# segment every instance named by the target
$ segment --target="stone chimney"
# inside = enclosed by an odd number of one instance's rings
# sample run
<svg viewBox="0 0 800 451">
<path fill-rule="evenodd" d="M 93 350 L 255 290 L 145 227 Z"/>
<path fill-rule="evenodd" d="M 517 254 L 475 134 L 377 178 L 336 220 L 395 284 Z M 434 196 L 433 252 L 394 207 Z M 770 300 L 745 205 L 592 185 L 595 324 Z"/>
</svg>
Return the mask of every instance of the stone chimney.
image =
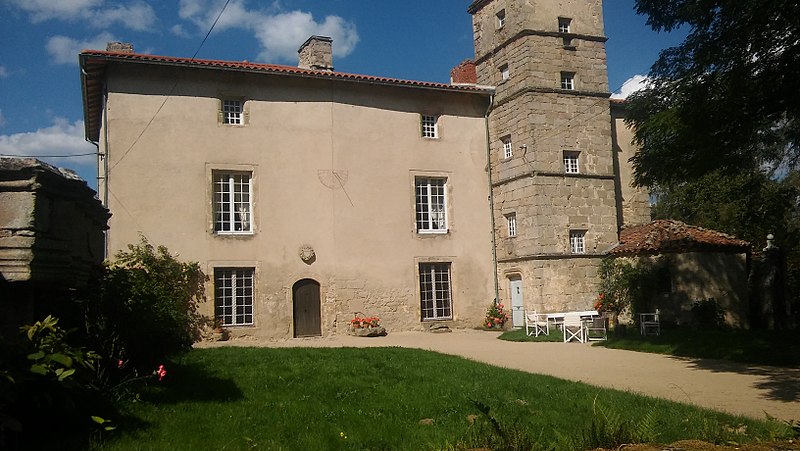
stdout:
<svg viewBox="0 0 800 451">
<path fill-rule="evenodd" d="M 107 45 L 106 51 L 110 52 L 123 53 L 134 53 L 133 43 L 119 42 L 108 42 Z"/>
<path fill-rule="evenodd" d="M 325 71 L 333 71 L 332 54 L 332 38 L 323 36 L 319 36 L 313 35 L 298 49 L 299 58 L 298 68 Z"/>
<path fill-rule="evenodd" d="M 472 60 L 466 60 L 451 70 L 451 84 L 455 85 L 462 84 L 477 84 L 477 79 L 476 66 Z"/>
</svg>

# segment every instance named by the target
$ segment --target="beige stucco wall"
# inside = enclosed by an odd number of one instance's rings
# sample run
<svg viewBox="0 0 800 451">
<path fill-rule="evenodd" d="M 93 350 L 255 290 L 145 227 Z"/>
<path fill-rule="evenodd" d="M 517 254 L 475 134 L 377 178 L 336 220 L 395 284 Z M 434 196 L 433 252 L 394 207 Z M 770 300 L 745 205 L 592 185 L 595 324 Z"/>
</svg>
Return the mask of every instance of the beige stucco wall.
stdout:
<svg viewBox="0 0 800 451">
<path fill-rule="evenodd" d="M 633 141 L 633 132 L 630 127 L 625 124 L 625 113 L 624 104 L 612 102 L 611 107 L 612 129 L 612 138 L 618 174 L 619 186 L 621 197 L 621 207 L 622 223 L 627 226 L 648 223 L 651 219 L 651 208 L 649 198 L 649 193 L 647 189 L 633 186 L 633 167 L 630 159 L 638 149 Z"/>
<path fill-rule="evenodd" d="M 292 285 L 307 277 L 321 283 L 323 335 L 342 332 L 355 311 L 380 316 L 389 331 L 421 329 L 417 264 L 421 261 L 452 262 L 453 325 L 469 328 L 480 323 L 493 292 L 484 117 L 488 97 L 483 95 L 207 70 L 184 71 L 151 67 L 144 69 L 109 67 L 107 120 L 109 167 L 109 205 L 114 215 L 110 222 L 109 245 L 112 253 L 135 241 L 140 230 L 154 243 L 163 244 L 186 260 L 199 261 L 210 276 L 214 267 L 256 267 L 255 327 L 232 327 L 233 334 L 275 338 L 292 337 Z M 211 205 L 211 171 L 218 169 L 241 169 L 253 172 L 255 233 L 244 236 L 220 236 L 213 232 Z M 415 232 L 414 176 L 419 175 L 447 177 L 448 234 L 423 237 Z M 217 123 L 220 97 L 244 97 L 248 121 L 246 126 L 228 126 Z M 420 136 L 420 113 L 439 115 L 440 139 L 425 139 Z M 297 254 L 301 246 L 313 247 L 317 260 L 306 265 Z M 211 301 L 201 307 L 206 315 L 214 314 Z M 165 103 L 175 79 L 179 81 Z M 209 300 L 214 292 L 209 282 Z"/>
</svg>

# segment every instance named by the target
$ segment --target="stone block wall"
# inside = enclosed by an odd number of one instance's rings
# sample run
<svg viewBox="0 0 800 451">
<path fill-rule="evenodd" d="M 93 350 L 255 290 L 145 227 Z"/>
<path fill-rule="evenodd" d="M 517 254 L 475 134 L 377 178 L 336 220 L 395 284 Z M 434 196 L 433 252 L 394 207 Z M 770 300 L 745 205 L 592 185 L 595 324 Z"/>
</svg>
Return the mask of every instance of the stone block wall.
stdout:
<svg viewBox="0 0 800 451">
<path fill-rule="evenodd" d="M 601 259 L 598 257 L 528 260 L 522 261 L 499 261 L 500 285 L 500 298 L 510 305 L 509 279 L 517 277 L 523 280 L 523 296 L 525 309 L 541 312 L 554 312 L 577 311 L 591 309 L 598 292 L 597 269 Z"/>
</svg>

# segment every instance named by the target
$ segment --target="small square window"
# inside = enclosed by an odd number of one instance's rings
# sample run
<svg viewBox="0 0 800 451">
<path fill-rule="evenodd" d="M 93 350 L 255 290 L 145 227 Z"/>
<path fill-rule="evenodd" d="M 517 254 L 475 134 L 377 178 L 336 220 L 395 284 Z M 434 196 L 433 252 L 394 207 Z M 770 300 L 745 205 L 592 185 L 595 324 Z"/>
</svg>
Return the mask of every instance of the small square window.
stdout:
<svg viewBox="0 0 800 451">
<path fill-rule="evenodd" d="M 496 13 L 497 23 L 497 27 L 498 29 L 503 28 L 504 24 L 505 26 L 506 16 L 505 9 L 503 9 Z"/>
<path fill-rule="evenodd" d="M 421 129 L 422 137 L 429 138 L 438 138 L 438 117 L 433 115 L 421 115 Z"/>
<path fill-rule="evenodd" d="M 500 66 L 500 70 L 501 78 L 503 81 L 508 80 L 510 76 L 509 67 L 507 64 Z"/>
<path fill-rule="evenodd" d="M 244 125 L 243 103 L 241 100 L 222 100 L 222 123 L 228 125 Z"/>
<path fill-rule="evenodd" d="M 560 33 L 568 33 L 572 32 L 570 31 L 571 27 L 570 27 L 572 19 L 568 18 L 563 18 L 563 17 L 558 19 L 558 29 Z"/>
<path fill-rule="evenodd" d="M 564 166 L 564 170 L 566 174 L 579 174 L 579 152 L 575 151 L 564 151 L 563 156 Z"/>
<path fill-rule="evenodd" d="M 507 232 L 509 237 L 513 237 L 517 236 L 517 228 L 516 213 L 511 213 L 506 215 L 507 225 Z"/>
<path fill-rule="evenodd" d="M 561 89 L 568 90 L 575 90 L 575 73 L 571 72 L 561 72 Z"/>
<path fill-rule="evenodd" d="M 570 252 L 573 254 L 585 254 L 585 237 L 586 231 L 580 230 L 571 230 L 569 236 Z"/>
<path fill-rule="evenodd" d="M 513 155 L 513 147 L 511 137 L 510 135 L 501 139 L 503 147 L 503 154 L 505 159 L 511 158 Z"/>
</svg>

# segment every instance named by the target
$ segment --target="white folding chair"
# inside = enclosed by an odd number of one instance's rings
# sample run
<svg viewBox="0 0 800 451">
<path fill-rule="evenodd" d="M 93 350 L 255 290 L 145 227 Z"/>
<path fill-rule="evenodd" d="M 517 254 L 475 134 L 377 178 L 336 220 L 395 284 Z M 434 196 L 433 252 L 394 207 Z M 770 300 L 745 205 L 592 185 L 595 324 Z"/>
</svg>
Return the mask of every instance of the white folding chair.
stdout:
<svg viewBox="0 0 800 451">
<path fill-rule="evenodd" d="M 538 314 L 534 311 L 532 312 L 526 312 L 525 317 L 526 336 L 535 336 L 537 337 L 541 334 L 549 335 L 549 325 L 546 314 Z"/>
<path fill-rule="evenodd" d="M 657 309 L 655 313 L 640 313 L 639 315 L 640 331 L 641 335 L 645 336 L 649 335 L 653 335 L 660 336 L 660 325 L 659 312 Z"/>
<path fill-rule="evenodd" d="M 576 338 L 580 343 L 584 343 L 586 341 L 585 328 L 584 323 L 579 313 L 574 313 L 570 312 L 565 314 L 563 323 L 564 343 L 568 342 Z"/>
</svg>

